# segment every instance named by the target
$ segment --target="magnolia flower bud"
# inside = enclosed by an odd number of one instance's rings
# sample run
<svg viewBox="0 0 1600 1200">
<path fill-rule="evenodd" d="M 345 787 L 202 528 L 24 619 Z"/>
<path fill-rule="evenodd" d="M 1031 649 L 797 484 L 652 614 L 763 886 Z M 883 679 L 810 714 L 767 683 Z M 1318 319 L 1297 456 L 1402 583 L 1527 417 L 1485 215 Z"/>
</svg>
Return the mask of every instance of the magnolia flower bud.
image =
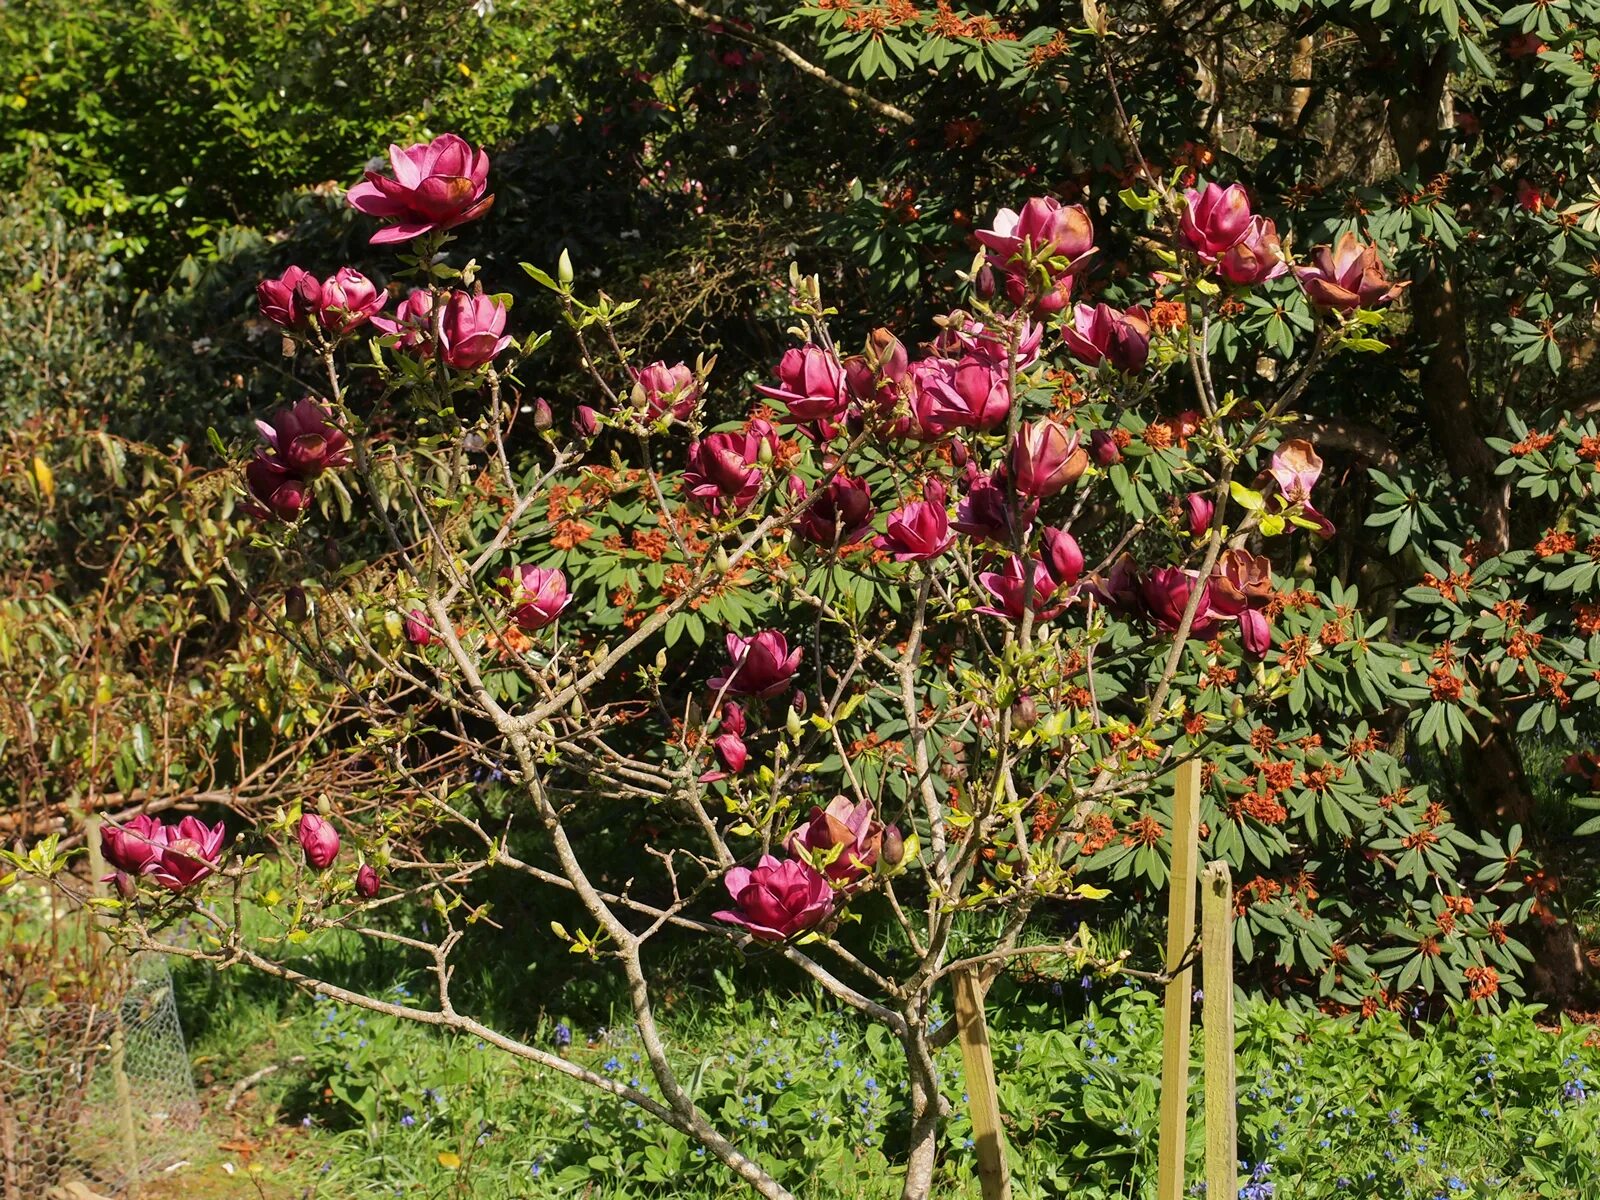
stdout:
<svg viewBox="0 0 1600 1200">
<path fill-rule="evenodd" d="M 1036 702 L 1031 695 L 1023 693 L 1011 707 L 1011 723 L 1014 729 L 1025 731 L 1031 730 L 1038 723 L 1038 711 Z"/>
<path fill-rule="evenodd" d="M 308 613 L 308 601 L 306 592 L 302 587 L 295 585 L 287 589 L 284 602 L 286 618 L 291 621 L 298 622 L 305 620 Z"/>
<path fill-rule="evenodd" d="M 548 431 L 553 425 L 553 413 L 550 405 L 547 400 L 541 397 L 535 400 L 533 404 L 532 420 L 535 429 L 540 432 Z"/>
<path fill-rule="evenodd" d="M 558 281 L 564 285 L 570 285 L 574 279 L 574 271 L 568 250 L 563 249 L 559 257 L 557 275 Z"/>
<path fill-rule="evenodd" d="M 596 436 L 600 427 L 598 413 L 591 407 L 584 405 L 579 405 L 574 421 L 574 428 L 579 435 L 585 438 L 592 438 Z"/>
<path fill-rule="evenodd" d="M 905 857 L 905 840 L 897 825 L 889 825 L 884 830 L 880 844 L 879 865 L 886 871 L 892 871 L 901 865 Z"/>
<path fill-rule="evenodd" d="M 799 714 L 790 708 L 787 715 L 786 724 L 786 729 L 791 739 L 798 740 L 803 732 L 803 724 Z"/>
</svg>

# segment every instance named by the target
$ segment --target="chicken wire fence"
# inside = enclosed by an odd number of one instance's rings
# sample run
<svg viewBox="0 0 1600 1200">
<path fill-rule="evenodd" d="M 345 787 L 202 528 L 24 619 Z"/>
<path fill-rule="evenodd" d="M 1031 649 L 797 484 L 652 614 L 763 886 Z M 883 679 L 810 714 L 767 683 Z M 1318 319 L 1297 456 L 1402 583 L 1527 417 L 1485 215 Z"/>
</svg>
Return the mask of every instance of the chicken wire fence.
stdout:
<svg viewBox="0 0 1600 1200">
<path fill-rule="evenodd" d="M 83 1194 L 75 1182 L 101 1193 L 134 1192 L 139 1181 L 184 1158 L 198 1140 L 200 1111 L 166 959 L 140 955 L 101 1003 L 71 1002 L 0 1008 L 0 1200 L 46 1200 Z"/>
</svg>

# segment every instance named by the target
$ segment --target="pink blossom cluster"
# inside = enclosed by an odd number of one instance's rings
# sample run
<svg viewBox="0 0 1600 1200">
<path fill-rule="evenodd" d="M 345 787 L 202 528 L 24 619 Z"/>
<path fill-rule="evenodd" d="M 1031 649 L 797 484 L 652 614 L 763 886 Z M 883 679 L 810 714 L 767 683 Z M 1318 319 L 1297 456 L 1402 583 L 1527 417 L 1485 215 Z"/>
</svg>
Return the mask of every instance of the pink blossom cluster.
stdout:
<svg viewBox="0 0 1600 1200">
<path fill-rule="evenodd" d="M 792 831 L 784 841 L 787 860 L 764 854 L 753 869 L 738 865 L 728 870 L 723 880 L 735 907 L 714 913 L 716 919 L 741 927 L 759 941 L 781 942 L 820 925 L 834 912 L 839 900 L 857 890 L 876 869 L 899 867 L 907 848 L 898 828 L 881 824 L 870 801 L 853 802 L 839 795 L 825 807 L 814 806 L 806 822 Z"/>
<path fill-rule="evenodd" d="M 227 830 L 222 822 L 210 827 L 196 817 L 188 816 L 169 826 L 151 815 L 139 814 L 122 824 L 107 821 L 101 828 L 101 848 L 107 863 L 114 868 L 112 879 L 124 895 L 130 895 L 137 877 L 148 877 L 170 891 L 181 892 L 210 875 L 219 864 Z"/>
</svg>

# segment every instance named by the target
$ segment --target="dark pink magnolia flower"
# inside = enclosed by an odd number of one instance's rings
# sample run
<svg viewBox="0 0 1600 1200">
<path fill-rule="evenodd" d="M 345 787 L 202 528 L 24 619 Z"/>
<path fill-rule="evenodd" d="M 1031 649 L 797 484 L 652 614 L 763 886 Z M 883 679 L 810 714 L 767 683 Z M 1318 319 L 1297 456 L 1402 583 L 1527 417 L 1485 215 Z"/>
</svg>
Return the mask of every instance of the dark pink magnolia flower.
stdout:
<svg viewBox="0 0 1600 1200">
<path fill-rule="evenodd" d="M 798 646 L 791 652 L 784 633 L 768 630 L 747 638 L 731 632 L 726 635 L 725 644 L 730 662 L 723 675 L 709 680 L 710 686 L 718 692 L 762 698 L 773 697 L 790 688 L 804 649 Z"/>
<path fill-rule="evenodd" d="M 437 639 L 428 615 L 422 608 L 411 609 L 404 619 L 403 630 L 406 640 L 412 645 L 422 649 L 430 645 Z"/>
<path fill-rule="evenodd" d="M 775 370 L 779 382 L 777 386 L 760 386 L 756 389 L 762 394 L 785 404 L 791 416 L 798 421 L 838 418 L 848 406 L 849 395 L 846 389 L 844 368 L 833 354 L 821 347 L 809 345 L 787 349 Z"/>
<path fill-rule="evenodd" d="M 742 927 L 758 940 L 774 942 L 783 941 L 818 925 L 832 913 L 835 900 L 834 893 L 823 874 L 803 862 L 793 859 L 781 861 L 770 855 L 763 855 L 755 869 L 738 866 L 729 869 L 724 881 L 736 908 L 713 913 L 716 919 Z"/>
<path fill-rule="evenodd" d="M 1038 509 L 1038 501 L 1019 495 L 1020 513 L 1013 508 L 1007 496 L 1002 475 L 980 475 L 974 466 L 966 494 L 958 504 L 953 529 L 980 541 L 989 541 L 1004 546 L 1011 546 L 1016 535 L 1026 538 Z"/>
<path fill-rule="evenodd" d="M 167 830 L 157 818 L 144 814 L 137 814 L 121 826 L 107 820 L 101 827 L 101 839 L 102 851 L 108 864 L 120 871 L 133 875 L 145 873 L 158 861 L 166 843 Z"/>
<path fill-rule="evenodd" d="M 745 432 L 712 434 L 690 445 L 683 481 L 687 491 L 713 513 L 719 512 L 723 503 L 730 504 L 735 511 L 743 510 L 755 497 L 762 481 L 762 461 L 773 457 L 779 444 L 775 429 L 766 420 L 757 418 Z"/>
<path fill-rule="evenodd" d="M 321 285 L 311 274 L 298 266 L 291 265 L 277 279 L 264 279 L 257 284 L 258 303 L 261 314 L 278 325 L 288 328 L 300 326 L 319 309 L 321 296 Z"/>
<path fill-rule="evenodd" d="M 891 554 L 897 562 L 925 561 L 942 555 L 955 540 L 944 502 L 925 499 L 908 503 L 888 515 L 885 532 L 874 539 L 874 546 Z"/>
<path fill-rule="evenodd" d="M 1267 606 L 1274 596 L 1272 568 L 1269 560 L 1241 548 L 1229 550 L 1222 555 L 1214 571 L 1212 581 L 1212 605 L 1215 610 L 1231 616 L 1246 607 L 1259 608 Z"/>
<path fill-rule="evenodd" d="M 434 351 L 434 294 L 426 289 L 414 289 L 398 304 L 392 318 L 379 314 L 372 316 L 372 324 L 385 333 L 399 336 L 395 348 L 416 357 L 429 357 Z"/>
<path fill-rule="evenodd" d="M 1191 492 L 1185 497 L 1184 504 L 1188 530 L 1194 537 L 1205 533 L 1209 530 L 1214 513 L 1215 503 L 1202 492 Z"/>
<path fill-rule="evenodd" d="M 156 882 L 174 892 L 180 892 L 212 873 L 218 863 L 226 834 L 225 823 L 219 822 L 213 827 L 208 827 L 197 818 L 191 816 L 166 829 L 166 843 L 159 858 L 145 870 Z"/>
<path fill-rule="evenodd" d="M 459 370 L 471 370 L 490 362 L 510 344 L 513 339 L 504 335 L 507 313 L 506 306 L 487 295 L 474 296 L 458 291 L 452 293 L 437 315 L 435 332 L 443 359 L 450 366 Z"/>
<path fill-rule="evenodd" d="M 1041 552 L 1044 566 L 1058 588 L 1071 588 L 1083 574 L 1085 560 L 1081 549 L 1070 532 L 1054 528 L 1046 528 L 1041 534 Z"/>
<path fill-rule="evenodd" d="M 840 474 L 833 477 L 796 521 L 796 530 L 804 539 L 818 545 L 827 547 L 850 545 L 860 541 L 870 529 L 873 513 L 870 489 L 864 480 Z M 797 475 L 789 480 L 790 496 L 799 501 L 805 501 L 810 494 L 804 482 Z"/>
<path fill-rule="evenodd" d="M 1263 658 L 1272 647 L 1272 625 L 1266 614 L 1257 609 L 1247 609 L 1237 617 L 1240 627 L 1240 640 L 1247 652 L 1257 658 Z"/>
<path fill-rule="evenodd" d="M 380 889 L 380 879 L 373 867 L 368 864 L 362 864 L 357 873 L 355 883 L 355 889 L 358 895 L 365 899 L 370 899 L 376 896 Z"/>
<path fill-rule="evenodd" d="M 1067 309 L 1071 302 L 1076 277 L 1072 275 L 1064 275 L 1057 279 L 1051 288 L 1035 298 L 1030 307 L 1035 314 L 1044 317 L 1050 317 Z M 1017 277 L 1013 276 L 1008 281 L 1008 297 L 1020 305 L 1024 300 L 1017 296 Z"/>
<path fill-rule="evenodd" d="M 1238 620 L 1241 643 L 1250 654 L 1261 657 L 1270 649 L 1272 628 L 1265 610 L 1273 596 L 1271 564 L 1266 558 L 1253 555 L 1242 549 L 1234 549 L 1222 556 L 1210 580 L 1209 603 L 1211 612 L 1218 616 Z"/>
<path fill-rule="evenodd" d="M 1133 616 L 1143 611 L 1142 579 L 1137 564 L 1130 554 L 1124 553 L 1116 560 L 1108 574 L 1091 573 L 1085 581 L 1083 591 L 1092 596 L 1110 610 L 1123 616 Z"/>
<path fill-rule="evenodd" d="M 1296 267 L 1295 272 L 1311 303 L 1320 308 L 1349 313 L 1359 307 L 1376 308 L 1390 303 L 1409 285 L 1409 281 L 1392 281 L 1387 278 L 1375 245 L 1359 241 L 1354 232 L 1346 232 L 1334 247 L 1318 246 L 1313 250 L 1311 265 Z"/>
<path fill-rule="evenodd" d="M 954 366 L 952 360 L 930 357 L 912 363 L 908 373 L 908 384 L 910 391 L 910 417 L 901 435 L 923 441 L 934 441 L 944 436 L 950 431 L 935 416 L 936 396 L 949 385 L 949 378 Z"/>
<path fill-rule="evenodd" d="M 1020 622 L 1026 610 L 1031 609 L 1037 622 L 1049 620 L 1061 612 L 1063 606 L 1048 607 L 1057 590 L 1057 583 L 1041 561 L 1022 560 L 1010 555 L 1001 570 L 980 573 L 979 581 L 994 603 L 974 610 L 980 613 Z"/>
<path fill-rule="evenodd" d="M 1010 409 L 1009 373 L 989 360 L 976 356 L 969 356 L 956 362 L 940 359 L 923 361 L 945 364 L 941 367 L 928 368 L 918 381 L 926 395 L 928 424 L 942 432 L 957 429 L 990 430 L 1003 423 Z"/>
<path fill-rule="evenodd" d="M 725 730 L 712 740 L 712 744 L 721 768 L 709 770 L 699 776 L 700 782 L 715 782 L 743 772 L 748 760 L 748 749 L 740 732 Z"/>
<path fill-rule="evenodd" d="M 1219 271 L 1228 282 L 1241 286 L 1255 285 L 1285 275 L 1290 270 L 1285 260 L 1274 222 L 1258 215 L 1251 218 L 1244 235 L 1220 256 L 1217 263 Z"/>
<path fill-rule="evenodd" d="M 585 438 L 594 438 L 599 432 L 601 425 L 598 412 L 590 406 L 584 405 L 579 405 L 576 410 L 573 422 L 573 428 L 581 436 Z"/>
<path fill-rule="evenodd" d="M 569 593 L 567 582 L 562 570 L 523 564 L 504 568 L 499 572 L 498 585 L 512 606 L 511 619 L 523 632 L 534 632 L 551 624 L 576 598 Z"/>
<path fill-rule="evenodd" d="M 794 858 L 804 859 L 823 872 L 829 881 L 848 890 L 854 888 L 872 872 L 878 860 L 884 829 L 870 801 L 851 802 L 847 797 L 837 796 L 825 807 L 813 806 L 807 822 L 792 831 L 784 843 L 785 851 Z"/>
<path fill-rule="evenodd" d="M 1003 329 L 991 328 L 963 312 L 957 311 L 942 319 L 942 331 L 933 343 L 933 350 L 940 355 L 953 358 L 968 356 L 980 358 L 1000 369 L 1005 365 L 1007 336 Z M 1019 372 L 1037 363 L 1044 330 L 1044 325 L 1024 316 L 1022 325 L 1017 334 L 1016 367 Z"/>
<path fill-rule="evenodd" d="M 368 215 L 396 222 L 371 237 L 373 245 L 406 241 L 434 231 L 447 230 L 483 215 L 492 205 L 494 197 L 486 194 L 488 159 L 483 150 L 475 150 L 458 135 L 444 133 L 429 143 L 420 143 L 403 149 L 392 144 L 389 150 L 393 179 L 372 171 L 365 172 L 365 181 L 350 188 L 347 198 L 351 206 Z"/>
<path fill-rule="evenodd" d="M 342 335 L 366 323 L 383 308 L 387 297 L 367 277 L 350 267 L 343 267 L 322 282 L 316 299 L 314 315 L 317 322 L 330 335 Z"/>
<path fill-rule="evenodd" d="M 289 408 L 281 410 L 268 422 L 257 420 L 255 424 L 271 450 L 264 456 L 302 477 L 313 477 L 327 469 L 350 466 L 349 438 L 332 423 L 329 411 L 309 397 L 302 399 Z"/>
<path fill-rule="evenodd" d="M 1155 570 L 1142 582 L 1141 593 L 1147 611 L 1158 626 L 1168 632 L 1177 632 L 1196 584 L 1196 573 L 1174 566 L 1165 566 Z M 1205 638 L 1215 630 L 1218 621 L 1211 607 L 1211 589 L 1209 583 L 1200 583 L 1201 596 L 1188 636 Z"/>
<path fill-rule="evenodd" d="M 869 333 L 864 352 L 846 359 L 843 364 L 847 390 L 860 406 L 863 414 L 881 425 L 877 431 L 882 437 L 903 438 L 913 433 L 913 419 L 908 412 L 915 390 L 911 366 L 905 346 L 888 329 L 878 328 Z"/>
<path fill-rule="evenodd" d="M 1183 245 L 1207 262 L 1215 262 L 1246 234 L 1252 217 L 1248 196 L 1243 186 L 1237 183 L 1224 188 L 1212 181 L 1202 189 L 1188 189 L 1185 194 L 1185 206 L 1180 218 L 1180 239 Z"/>
<path fill-rule="evenodd" d="M 730 732 L 719 735 L 713 742 L 717 755 L 728 773 L 737 774 L 743 771 L 747 763 L 748 753 L 746 745 L 740 736 Z"/>
<path fill-rule="evenodd" d="M 259 456 L 250 461 L 245 470 L 246 485 L 250 493 L 259 504 L 254 508 L 258 515 L 271 516 L 286 522 L 294 522 L 312 502 L 310 483 L 274 458 Z"/>
<path fill-rule="evenodd" d="M 1123 457 L 1121 450 L 1112 434 L 1105 430 L 1096 429 L 1090 434 L 1090 455 L 1099 466 L 1108 467 L 1122 461 Z"/>
<path fill-rule="evenodd" d="M 691 369 L 682 362 L 669 366 L 662 361 L 656 361 L 636 371 L 634 395 L 636 405 L 641 400 L 650 420 L 659 420 L 669 411 L 676 420 L 685 420 L 691 415 L 704 390 Z"/>
<path fill-rule="evenodd" d="M 1048 419 L 1022 425 L 1008 459 L 1010 476 L 1017 491 L 1028 496 L 1046 498 L 1057 494 L 1078 480 L 1087 466 L 1087 454 L 1079 447 L 1077 434 L 1053 420 Z"/>
<path fill-rule="evenodd" d="M 1051 197 L 1036 197 L 1026 202 L 1020 213 L 1007 208 L 999 210 L 990 229 L 976 231 L 975 236 L 989 251 L 989 262 L 998 270 L 1014 273 L 1023 265 L 1019 261 L 1025 250 L 1032 259 L 1066 258 L 1074 272 L 1080 271 L 1094 248 L 1094 233 L 1091 219 L 1081 205 L 1065 206 Z"/>
<path fill-rule="evenodd" d="M 1132 373 L 1141 369 L 1149 358 L 1150 326 L 1146 309 L 1136 306 L 1120 311 L 1102 303 L 1092 306 L 1081 304 L 1075 307 L 1073 324 L 1063 326 L 1062 331 L 1065 345 L 1076 358 L 1090 366 L 1098 366 L 1103 360 L 1122 372 Z"/>
<path fill-rule="evenodd" d="M 308 865 L 317 870 L 325 870 L 337 857 L 341 843 L 338 832 L 331 823 L 317 813 L 304 812 L 298 824 L 297 839 L 304 853 Z"/>
<path fill-rule="evenodd" d="M 730 702 L 721 707 L 718 719 L 718 729 L 720 733 L 731 734 L 742 738 L 747 730 L 747 718 L 742 706 L 738 703 Z"/>
<path fill-rule="evenodd" d="M 1309 441 L 1296 438 L 1282 443 L 1272 455 L 1269 473 L 1277 483 L 1285 511 L 1297 511 L 1318 526 L 1316 531 L 1322 538 L 1331 538 L 1336 531 L 1331 522 L 1310 504 L 1311 491 L 1322 473 L 1323 462 Z"/>
</svg>

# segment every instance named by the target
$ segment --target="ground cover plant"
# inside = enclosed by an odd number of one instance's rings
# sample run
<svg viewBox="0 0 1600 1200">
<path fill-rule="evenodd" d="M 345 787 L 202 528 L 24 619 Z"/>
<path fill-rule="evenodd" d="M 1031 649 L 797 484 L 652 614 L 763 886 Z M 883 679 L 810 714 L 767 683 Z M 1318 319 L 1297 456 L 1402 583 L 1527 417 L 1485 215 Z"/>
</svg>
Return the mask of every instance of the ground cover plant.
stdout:
<svg viewBox="0 0 1600 1200">
<path fill-rule="evenodd" d="M 729 1173 L 708 1165 L 693 1145 L 632 1107 L 494 1053 L 477 1042 L 336 1003 L 269 988 L 243 989 L 204 968 L 180 975 L 198 1063 L 219 1078 L 217 1094 L 262 1065 L 289 1063 L 261 1082 L 239 1111 L 265 1114 L 266 1125 L 237 1126 L 230 1148 L 246 1147 L 268 1194 L 467 1194 L 501 1198 L 542 1195 L 727 1196 L 743 1191 Z M 1459 1011 L 1424 1029 L 1408 1031 L 1394 1013 L 1367 1023 L 1249 1001 L 1239 1011 L 1241 1175 L 1248 1196 L 1549 1197 L 1581 1195 L 1595 1168 L 1597 1109 L 1592 1090 L 1600 1056 L 1588 1029 L 1540 1030 L 1537 1016 L 1520 1006 L 1500 1015 Z M 893 1088 L 893 1048 L 822 993 L 741 998 L 728 980 L 679 1001 L 664 1017 L 697 1093 L 789 1168 L 788 1181 L 799 1196 L 897 1195 L 891 1148 L 907 1118 L 905 1094 Z M 1018 1195 L 1152 1196 L 1161 1015 L 1153 992 L 1073 981 L 1069 987 L 1001 983 L 993 1029 Z M 643 1070 L 624 1009 L 594 1021 L 556 1001 L 528 1014 L 528 1037 L 604 1074 L 633 1079 Z M 371 978 L 370 991 L 416 1004 L 420 979 L 383 987 L 376 980 L 388 963 L 324 934 L 311 952 L 345 981 Z M 939 1195 L 977 1195 L 974 1153 L 959 1119 L 945 1133 Z M 959 1108 L 962 1084 L 959 1054 L 941 1050 L 947 1098 Z"/>
</svg>

